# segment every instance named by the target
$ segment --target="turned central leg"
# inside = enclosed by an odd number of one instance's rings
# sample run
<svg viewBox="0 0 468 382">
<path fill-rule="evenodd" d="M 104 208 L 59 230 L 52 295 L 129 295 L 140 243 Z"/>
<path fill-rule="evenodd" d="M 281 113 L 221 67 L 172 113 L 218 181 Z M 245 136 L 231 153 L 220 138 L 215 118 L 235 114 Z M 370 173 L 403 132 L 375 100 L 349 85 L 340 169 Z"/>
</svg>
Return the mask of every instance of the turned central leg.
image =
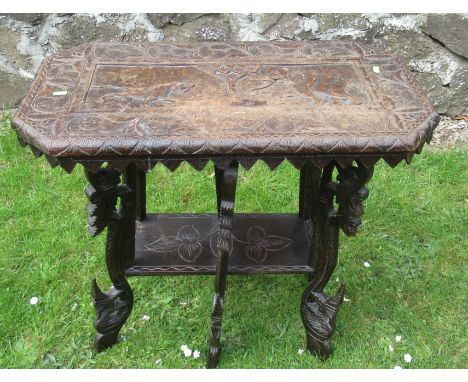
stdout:
<svg viewBox="0 0 468 382">
<path fill-rule="evenodd" d="M 215 290 L 211 318 L 211 326 L 207 367 L 212 368 L 216 367 L 218 363 L 221 348 L 220 343 L 222 316 L 224 308 L 224 295 L 226 287 L 226 282 L 228 263 L 228 258 L 232 242 L 232 223 L 234 211 L 235 194 L 237 181 L 238 165 L 237 161 L 233 161 L 225 170 L 215 169 L 216 177 L 217 200 L 218 210 L 218 229 L 217 252 L 217 262 L 215 280 Z"/>
</svg>

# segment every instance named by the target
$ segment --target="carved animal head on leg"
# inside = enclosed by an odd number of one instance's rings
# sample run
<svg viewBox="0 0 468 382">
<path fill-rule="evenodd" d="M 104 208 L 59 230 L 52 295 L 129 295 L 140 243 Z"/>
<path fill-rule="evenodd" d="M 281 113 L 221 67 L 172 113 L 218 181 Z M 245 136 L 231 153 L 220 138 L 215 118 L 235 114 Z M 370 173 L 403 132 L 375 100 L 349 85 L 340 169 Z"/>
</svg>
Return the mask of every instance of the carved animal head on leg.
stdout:
<svg viewBox="0 0 468 382">
<path fill-rule="evenodd" d="M 327 358 L 331 350 L 331 338 L 336 328 L 336 317 L 343 300 L 345 291 L 345 285 L 341 285 L 337 293 L 334 297 L 330 297 L 322 292 L 311 292 L 307 301 L 302 307 L 302 316 L 307 332 L 307 344 L 309 351 L 313 352 L 323 359 Z"/>
</svg>

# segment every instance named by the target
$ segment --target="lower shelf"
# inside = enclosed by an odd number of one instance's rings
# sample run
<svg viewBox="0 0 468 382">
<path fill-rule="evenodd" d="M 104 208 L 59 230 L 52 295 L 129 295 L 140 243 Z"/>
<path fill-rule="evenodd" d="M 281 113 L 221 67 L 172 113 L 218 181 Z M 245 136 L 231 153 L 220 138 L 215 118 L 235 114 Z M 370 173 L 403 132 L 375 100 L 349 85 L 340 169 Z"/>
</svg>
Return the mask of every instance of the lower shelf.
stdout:
<svg viewBox="0 0 468 382">
<path fill-rule="evenodd" d="M 216 246 L 217 236 L 217 214 L 149 214 L 143 222 L 137 222 L 135 264 L 126 270 L 128 276 L 149 275 L 215 274 L 217 258 Z M 310 273 L 314 271 L 309 259 L 309 245 L 310 229 L 309 222 L 305 222 L 294 214 L 235 214 L 233 221 L 233 243 L 229 257 L 228 273 Z"/>
</svg>

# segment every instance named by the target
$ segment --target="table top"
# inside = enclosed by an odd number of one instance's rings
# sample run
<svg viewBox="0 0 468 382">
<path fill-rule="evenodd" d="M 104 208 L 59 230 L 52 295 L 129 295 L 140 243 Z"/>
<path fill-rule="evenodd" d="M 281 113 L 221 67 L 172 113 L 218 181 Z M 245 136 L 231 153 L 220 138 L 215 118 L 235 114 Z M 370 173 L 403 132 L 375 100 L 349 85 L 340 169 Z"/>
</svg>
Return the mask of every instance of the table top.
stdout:
<svg viewBox="0 0 468 382">
<path fill-rule="evenodd" d="M 429 140 L 439 118 L 428 99 L 421 92 L 412 75 L 398 57 L 347 41 L 278 41 L 274 42 L 233 42 L 169 43 L 163 42 L 138 44 L 100 43 L 82 45 L 44 60 L 27 95 L 14 116 L 13 125 L 21 141 L 31 146 L 36 153 L 43 153 L 54 163 L 73 165 L 77 162 L 97 166 L 102 162 L 112 160 L 124 163 L 135 161 L 147 169 L 159 161 L 176 164 L 185 159 L 200 168 L 209 159 L 223 160 L 237 158 L 246 165 L 259 157 L 271 163 L 286 158 L 300 166 L 305 159 L 320 163 L 332 159 L 354 160 L 359 158 L 386 159 L 390 164 L 409 157 Z"/>
</svg>

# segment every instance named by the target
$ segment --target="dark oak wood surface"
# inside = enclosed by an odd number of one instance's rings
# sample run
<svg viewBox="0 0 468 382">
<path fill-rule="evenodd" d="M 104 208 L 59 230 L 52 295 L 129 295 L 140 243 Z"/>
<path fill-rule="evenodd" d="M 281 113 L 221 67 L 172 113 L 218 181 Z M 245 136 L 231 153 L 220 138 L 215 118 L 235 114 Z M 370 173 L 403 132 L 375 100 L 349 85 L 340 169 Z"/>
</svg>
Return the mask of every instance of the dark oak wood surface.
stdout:
<svg viewBox="0 0 468 382">
<path fill-rule="evenodd" d="M 197 168 L 202 168 L 208 160 L 236 156 L 240 164 L 248 166 L 253 159 L 263 158 L 272 166 L 282 159 L 289 158 L 300 168 L 301 158 L 354 160 L 360 157 L 375 161 L 382 157 L 390 162 L 411 157 L 431 135 L 439 118 L 429 101 L 421 92 L 412 75 L 398 58 L 388 53 L 376 51 L 349 41 L 285 41 L 240 43 L 206 42 L 190 44 L 161 42 L 140 44 L 104 43 L 87 44 L 47 58 L 40 68 L 29 93 L 14 116 L 13 124 L 23 144 L 29 144 L 37 153 L 44 152 L 52 164 L 60 164 L 70 172 L 77 160 L 92 169 L 106 161 L 111 161 L 122 170 L 132 161 L 147 171 L 159 161 L 174 169 L 181 160 L 187 160 Z"/>
<path fill-rule="evenodd" d="M 216 269 L 218 219 L 216 214 L 149 214 L 145 220 L 137 223 L 136 236 L 135 263 L 125 272 L 129 275 L 214 274 Z M 235 214 L 233 220 L 233 243 L 229 256 L 228 273 L 312 273 L 313 269 L 309 261 L 309 239 L 311 227 L 308 221 L 304 221 L 295 214 Z"/>
</svg>

